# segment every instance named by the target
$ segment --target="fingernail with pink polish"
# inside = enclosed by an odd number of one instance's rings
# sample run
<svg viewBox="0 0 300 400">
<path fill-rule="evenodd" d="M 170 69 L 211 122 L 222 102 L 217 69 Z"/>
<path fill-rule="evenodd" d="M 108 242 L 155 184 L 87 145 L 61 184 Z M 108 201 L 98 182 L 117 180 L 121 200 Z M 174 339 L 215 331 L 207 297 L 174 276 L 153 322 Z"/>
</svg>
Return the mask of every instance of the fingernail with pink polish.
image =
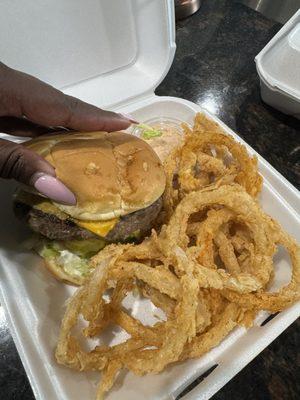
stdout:
<svg viewBox="0 0 300 400">
<path fill-rule="evenodd" d="M 76 205 L 76 198 L 74 195 L 61 181 L 54 177 L 43 173 L 35 173 L 31 179 L 31 181 L 36 190 L 45 196 L 58 203 L 69 205 Z"/>
<path fill-rule="evenodd" d="M 119 113 L 120 116 L 126 119 L 135 124 L 136 124 L 140 123 L 134 119 L 134 117 L 129 114 L 123 113 Z"/>
</svg>

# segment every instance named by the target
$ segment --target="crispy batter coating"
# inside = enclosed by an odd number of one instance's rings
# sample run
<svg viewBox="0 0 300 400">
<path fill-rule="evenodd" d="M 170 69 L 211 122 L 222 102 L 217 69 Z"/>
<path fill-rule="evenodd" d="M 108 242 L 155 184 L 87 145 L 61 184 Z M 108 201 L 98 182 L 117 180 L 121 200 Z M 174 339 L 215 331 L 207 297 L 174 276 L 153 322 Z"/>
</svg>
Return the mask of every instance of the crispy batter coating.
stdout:
<svg viewBox="0 0 300 400">
<path fill-rule="evenodd" d="M 119 371 L 124 367 L 138 375 L 158 373 L 174 362 L 201 356 L 217 345 L 239 324 L 250 328 L 258 310 L 280 311 L 300 298 L 300 249 L 296 242 L 273 220 L 263 212 L 255 198 L 261 188 L 262 180 L 257 171 L 257 160 L 249 156 L 244 147 L 222 132 L 220 128 L 203 115 L 197 115 L 193 132 L 187 130 L 185 142 L 167 159 L 168 190 L 165 196 L 165 224 L 158 233 L 153 231 L 152 236 L 138 245 L 109 245 L 91 260 L 94 272 L 69 301 L 62 325 L 55 356 L 59 363 L 80 371 L 96 370 L 104 372 L 96 394 L 98 400 L 111 388 Z M 151 300 L 153 304 L 164 312 L 166 320 L 159 320 L 151 326 L 144 324 L 125 309 L 122 303 L 129 292 Z M 82 318 L 87 322 L 81 333 L 83 338 L 96 337 L 111 325 L 117 325 L 127 332 L 129 339 L 113 346 L 103 345 L 87 350 L 73 331 Z M 284 246 L 290 256 L 292 268 L 292 277 L 290 283 L 276 292 L 269 292 L 268 287 L 274 276 L 274 256 L 279 245 Z M 105 294 L 110 291 L 109 300 L 105 299 Z"/>
</svg>

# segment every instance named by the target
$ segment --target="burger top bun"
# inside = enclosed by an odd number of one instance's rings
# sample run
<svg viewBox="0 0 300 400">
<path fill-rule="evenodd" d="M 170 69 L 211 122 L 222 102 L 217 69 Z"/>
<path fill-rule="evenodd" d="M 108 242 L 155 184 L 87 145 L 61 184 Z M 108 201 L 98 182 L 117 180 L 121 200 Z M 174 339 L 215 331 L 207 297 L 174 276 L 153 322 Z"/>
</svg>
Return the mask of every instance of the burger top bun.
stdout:
<svg viewBox="0 0 300 400">
<path fill-rule="evenodd" d="M 163 167 L 158 157 L 152 148 L 145 141 L 134 136 L 123 132 L 96 132 L 80 133 L 69 132 L 55 135 L 45 135 L 27 142 L 25 146 L 41 155 L 54 166 L 57 177 L 76 195 L 77 203 L 74 207 L 55 203 L 58 208 L 76 219 L 87 220 L 106 220 L 121 216 L 149 206 L 159 198 L 165 190 L 166 180 Z"/>
</svg>

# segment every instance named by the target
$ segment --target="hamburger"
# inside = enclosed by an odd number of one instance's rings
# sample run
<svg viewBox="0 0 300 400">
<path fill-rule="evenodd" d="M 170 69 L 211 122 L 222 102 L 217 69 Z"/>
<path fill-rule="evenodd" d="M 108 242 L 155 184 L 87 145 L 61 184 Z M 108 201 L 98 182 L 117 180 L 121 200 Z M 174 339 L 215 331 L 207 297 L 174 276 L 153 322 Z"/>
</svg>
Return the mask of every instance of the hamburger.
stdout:
<svg viewBox="0 0 300 400">
<path fill-rule="evenodd" d="M 165 189 L 166 180 L 162 164 L 153 149 L 143 140 L 123 132 L 97 132 L 81 133 L 75 132 L 66 134 L 46 135 L 26 142 L 25 146 L 43 156 L 55 169 L 57 177 L 75 194 L 77 201 L 75 206 L 59 204 L 25 188 L 19 188 L 14 197 L 14 210 L 17 217 L 25 221 L 38 236 L 34 247 L 44 259 L 47 267 L 58 279 L 74 284 L 80 285 L 90 272 L 89 259 L 109 243 L 139 241 L 149 234 L 162 208 L 162 195 Z"/>
</svg>

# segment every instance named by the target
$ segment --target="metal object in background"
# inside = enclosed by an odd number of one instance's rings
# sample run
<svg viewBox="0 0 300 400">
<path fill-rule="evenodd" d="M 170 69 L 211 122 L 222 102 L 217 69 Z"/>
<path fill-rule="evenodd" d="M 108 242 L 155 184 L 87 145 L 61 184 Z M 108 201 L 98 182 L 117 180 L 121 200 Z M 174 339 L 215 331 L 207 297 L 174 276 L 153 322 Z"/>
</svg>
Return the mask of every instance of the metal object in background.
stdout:
<svg viewBox="0 0 300 400">
<path fill-rule="evenodd" d="M 184 19 L 185 18 L 193 14 L 197 11 L 198 11 L 201 5 L 202 1 L 203 0 L 175 0 L 175 10 L 176 20 Z"/>
<path fill-rule="evenodd" d="M 300 7 L 300 0 L 239 0 L 239 2 L 259 12 L 268 18 L 284 24 L 289 19 L 297 12 Z"/>
</svg>

